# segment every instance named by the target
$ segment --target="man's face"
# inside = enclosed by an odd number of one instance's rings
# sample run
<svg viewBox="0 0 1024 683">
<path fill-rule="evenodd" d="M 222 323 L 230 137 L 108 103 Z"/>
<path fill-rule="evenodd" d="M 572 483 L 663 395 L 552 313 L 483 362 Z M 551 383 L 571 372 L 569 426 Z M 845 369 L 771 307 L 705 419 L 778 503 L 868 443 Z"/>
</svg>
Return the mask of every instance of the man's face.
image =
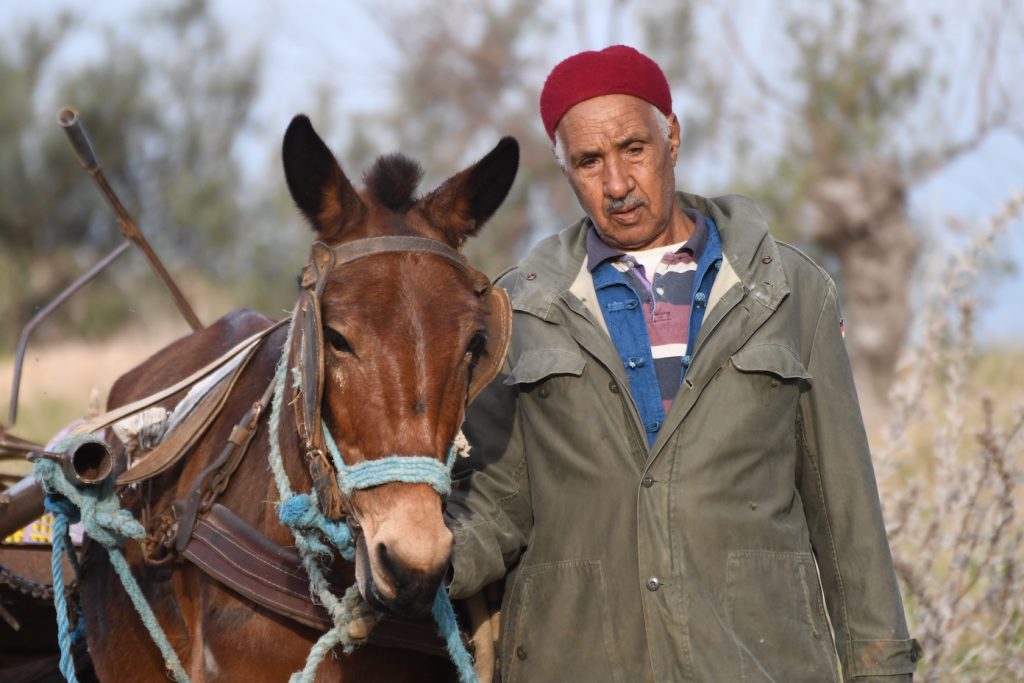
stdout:
<svg viewBox="0 0 1024 683">
<path fill-rule="evenodd" d="M 679 143 L 679 126 L 675 115 L 669 116 L 669 140 L 665 138 L 658 125 L 652 104 L 630 95 L 612 94 L 585 100 L 572 107 L 559 122 L 556 133 L 561 140 L 564 152 L 564 172 L 580 204 L 593 221 L 598 232 L 606 243 L 621 250 L 637 250 L 669 245 L 687 239 L 688 222 L 674 200 L 674 169 Z"/>
</svg>

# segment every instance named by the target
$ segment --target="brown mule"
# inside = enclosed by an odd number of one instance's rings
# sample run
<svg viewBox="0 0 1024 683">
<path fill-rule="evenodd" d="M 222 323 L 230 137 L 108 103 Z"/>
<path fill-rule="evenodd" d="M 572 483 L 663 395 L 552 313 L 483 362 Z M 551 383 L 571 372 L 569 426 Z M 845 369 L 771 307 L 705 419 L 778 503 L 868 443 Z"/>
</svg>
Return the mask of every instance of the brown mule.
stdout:
<svg viewBox="0 0 1024 683">
<path fill-rule="evenodd" d="M 424 251 L 390 250 L 335 265 L 324 276 L 319 297 L 323 393 L 316 405 L 348 465 L 394 455 L 427 455 L 442 463 L 460 426 L 468 401 L 496 372 L 505 348 L 487 333 L 494 326 L 491 293 L 472 269 Z M 507 195 L 518 166 L 518 145 L 506 137 L 487 156 L 419 200 L 414 195 L 421 171 L 404 156 L 381 157 L 366 177 L 366 190 L 356 192 L 305 116 L 291 123 L 283 144 L 284 169 L 292 196 L 317 233 L 317 241 L 333 248 L 367 238 L 394 235 L 427 238 L 456 251 L 491 216 Z M 185 561 L 149 567 L 137 545 L 130 543 L 125 551 L 147 598 L 192 681 L 284 681 L 301 667 L 320 633 L 244 598 Z M 390 483 L 356 491 L 343 504 L 357 532 L 356 562 L 336 561 L 332 568 L 347 584 L 357 579 L 360 592 L 373 606 L 396 613 L 421 614 L 429 608 L 450 559 L 452 537 L 442 518 L 442 497 L 426 483 Z M 167 681 L 165 665 L 99 547 L 89 543 L 80 580 L 89 649 L 102 681 Z M 272 331 L 242 371 L 220 414 L 191 451 L 169 471 L 123 492 L 122 499 L 150 528 L 175 500 L 184 499 L 200 472 L 216 457 L 234 425 L 267 388 L 284 348 L 286 328 Z M 235 311 L 207 328 L 173 343 L 119 379 L 111 390 L 110 407 L 121 406 L 184 378 L 272 321 L 250 311 Z M 269 538 L 285 548 L 295 545 L 290 531 L 279 523 L 275 506 L 280 497 L 268 471 L 269 427 L 263 418 L 245 456 L 217 501 Z M 452 665 L 440 657 L 368 644 L 349 655 L 325 658 L 316 680 L 401 681 L 451 680 Z M 309 447 L 299 435 L 300 411 L 281 410 L 279 435 L 285 470 L 294 490 L 308 493 L 313 485 L 303 454 Z M 183 391 L 163 403 L 170 409 L 180 400 Z"/>
</svg>

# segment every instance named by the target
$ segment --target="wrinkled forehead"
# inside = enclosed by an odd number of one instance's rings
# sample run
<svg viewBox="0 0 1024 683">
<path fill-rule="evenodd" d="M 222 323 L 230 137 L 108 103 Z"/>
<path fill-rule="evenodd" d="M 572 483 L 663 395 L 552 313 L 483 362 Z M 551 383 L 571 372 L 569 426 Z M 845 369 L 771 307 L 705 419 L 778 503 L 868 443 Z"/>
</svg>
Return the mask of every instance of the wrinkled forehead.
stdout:
<svg viewBox="0 0 1024 683">
<path fill-rule="evenodd" d="M 583 150 L 596 146 L 621 143 L 632 138 L 641 139 L 653 139 L 658 129 L 652 105 L 644 100 L 628 95 L 612 94 L 584 100 L 570 108 L 559 122 L 556 133 L 563 146 L 570 152 Z"/>
</svg>

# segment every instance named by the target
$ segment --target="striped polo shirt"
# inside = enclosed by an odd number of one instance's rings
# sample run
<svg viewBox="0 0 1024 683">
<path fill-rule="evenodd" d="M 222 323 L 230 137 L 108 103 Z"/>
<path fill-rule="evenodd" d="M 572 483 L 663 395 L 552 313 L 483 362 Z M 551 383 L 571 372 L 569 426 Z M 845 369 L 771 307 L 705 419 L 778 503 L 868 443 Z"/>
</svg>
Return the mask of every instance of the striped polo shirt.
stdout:
<svg viewBox="0 0 1024 683">
<path fill-rule="evenodd" d="M 684 209 L 695 225 L 692 235 L 686 242 L 638 252 L 621 252 L 605 244 L 591 225 L 587 238 L 588 269 L 592 272 L 606 261 L 625 276 L 640 300 L 642 307 L 663 412 L 667 413 L 680 386 L 688 360 L 688 341 L 690 334 L 691 312 L 694 300 L 694 285 L 700 260 L 707 240 L 708 230 L 704 217 L 694 209 Z M 631 369 L 629 364 L 638 360 L 624 359 L 627 369 Z"/>
</svg>

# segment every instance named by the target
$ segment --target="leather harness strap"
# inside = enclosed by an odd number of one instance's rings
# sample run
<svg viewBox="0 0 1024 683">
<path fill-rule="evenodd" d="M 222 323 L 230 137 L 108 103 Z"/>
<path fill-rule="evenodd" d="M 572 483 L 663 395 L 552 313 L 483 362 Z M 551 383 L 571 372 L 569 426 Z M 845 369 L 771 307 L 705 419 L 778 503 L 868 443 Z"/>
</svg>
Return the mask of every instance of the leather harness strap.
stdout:
<svg viewBox="0 0 1024 683">
<path fill-rule="evenodd" d="M 330 617 L 321 605 L 313 603 L 309 597 L 308 581 L 299 557 L 266 537 L 224 506 L 215 503 L 208 514 L 197 522 L 191 540 L 182 555 L 213 578 L 254 602 L 276 613 L 320 631 L 333 627 Z M 367 642 L 383 646 L 410 649 L 441 657 L 448 657 L 446 646 L 437 634 L 434 624 L 427 620 L 411 620 L 385 616 L 370 632 Z M 347 585 L 337 573 L 328 570 L 327 578 L 341 593 Z"/>
<path fill-rule="evenodd" d="M 441 242 L 430 238 L 414 236 L 399 236 L 387 235 L 361 239 L 333 247 L 334 257 L 333 265 L 339 265 L 377 254 L 393 252 L 426 253 L 440 257 L 472 275 L 480 272 L 472 268 L 461 253 Z M 479 278 L 474 277 L 474 286 L 489 286 L 490 282 L 485 276 L 483 284 L 479 282 Z"/>
<path fill-rule="evenodd" d="M 221 504 L 214 504 L 208 514 L 197 522 L 183 556 L 205 572 L 254 602 L 305 625 L 322 630 L 330 628 L 333 624 L 323 607 L 312 602 L 309 597 L 308 579 L 298 556 L 267 538 Z M 330 575 L 332 585 L 343 585 L 336 575 Z"/>
<path fill-rule="evenodd" d="M 221 493 L 226 489 L 231 478 L 246 453 L 257 430 L 260 417 L 266 409 L 271 399 L 275 383 L 272 381 L 263 394 L 250 408 L 239 423 L 233 427 L 227 441 L 218 457 L 199 474 L 181 509 L 174 509 L 177 515 L 176 534 L 173 547 L 180 553 L 186 548 L 197 520 L 208 513 Z"/>
<path fill-rule="evenodd" d="M 155 393 L 80 423 L 73 429 L 73 433 L 86 434 L 98 431 L 126 417 L 146 409 L 183 390 L 188 388 L 216 371 L 251 345 L 254 345 L 287 322 L 286 318 L 255 334 L 238 343 L 231 349 L 210 363 L 178 382 Z"/>
<path fill-rule="evenodd" d="M 232 371 L 229 377 L 222 379 L 169 436 L 162 441 L 117 478 L 117 485 L 122 486 L 146 480 L 164 472 L 180 460 L 207 430 L 222 409 L 235 384 L 258 347 L 254 345 L 244 352 L 245 356 Z"/>
</svg>

